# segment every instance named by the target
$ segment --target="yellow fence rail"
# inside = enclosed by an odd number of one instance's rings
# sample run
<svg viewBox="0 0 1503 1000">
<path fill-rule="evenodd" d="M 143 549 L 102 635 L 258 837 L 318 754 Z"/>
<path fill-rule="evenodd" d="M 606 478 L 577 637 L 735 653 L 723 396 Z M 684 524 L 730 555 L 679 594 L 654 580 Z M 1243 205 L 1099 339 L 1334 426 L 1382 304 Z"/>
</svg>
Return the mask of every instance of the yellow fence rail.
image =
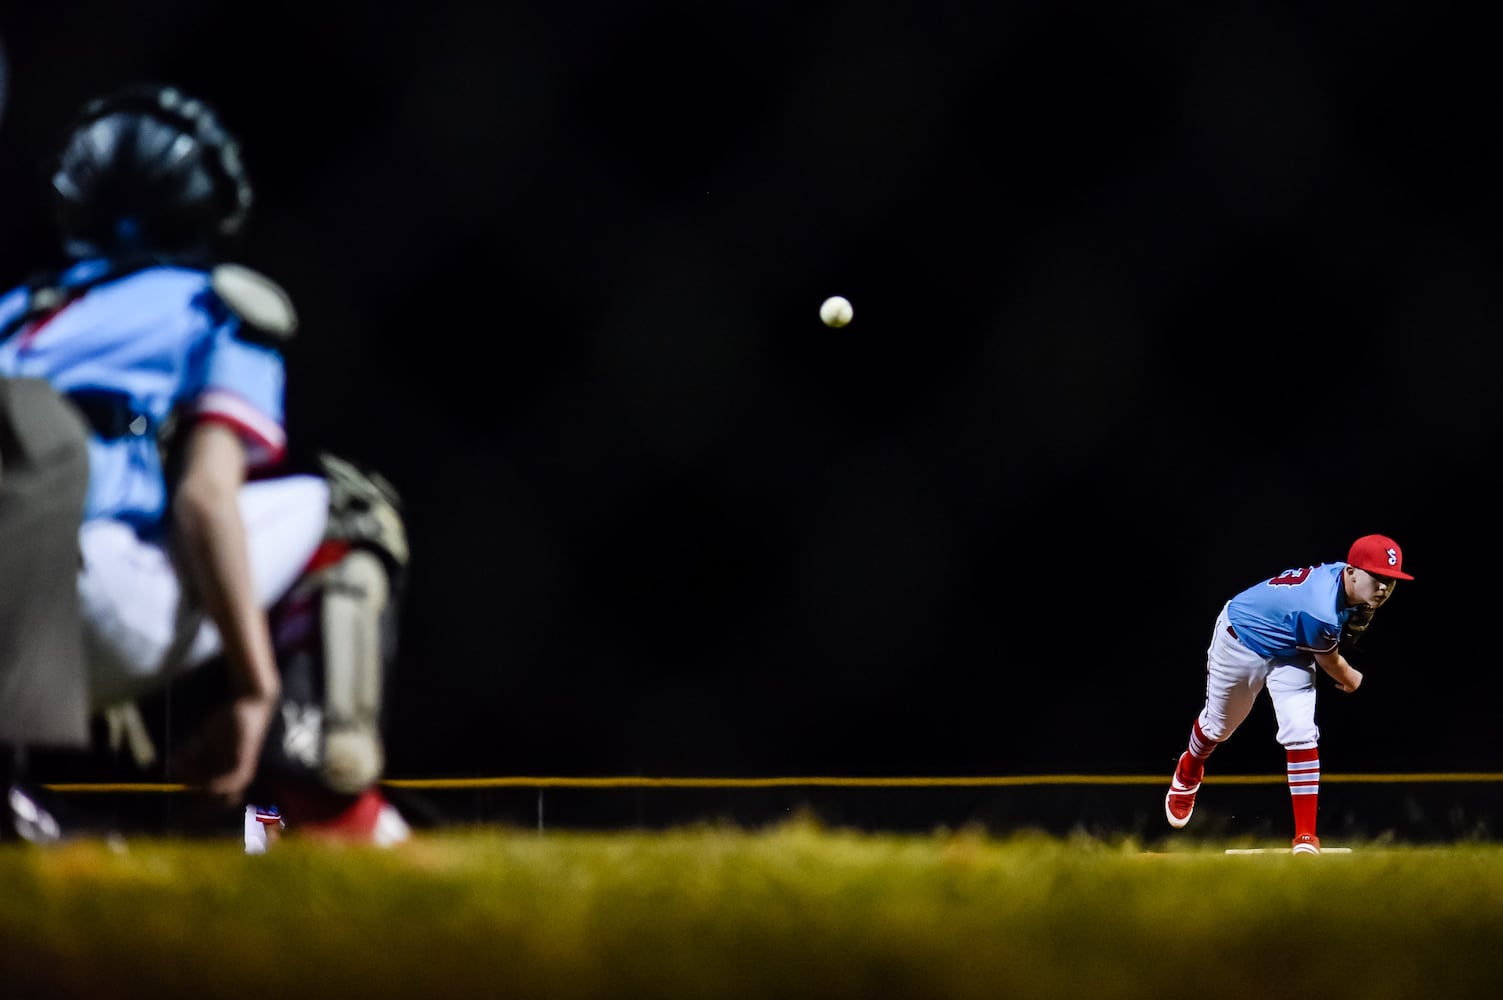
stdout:
<svg viewBox="0 0 1503 1000">
<path fill-rule="evenodd" d="M 510 788 L 570 788 L 593 789 L 622 788 L 716 788 L 836 787 L 915 788 L 972 787 L 1156 785 L 1167 783 L 1165 775 L 1102 775 L 1041 774 L 1033 775 L 979 776 L 845 777 L 837 776 L 727 777 L 660 777 L 638 776 L 577 777 L 555 776 L 510 776 L 459 778 L 387 778 L 381 783 L 387 787 L 420 790 L 456 790 Z M 1344 774 L 1323 772 L 1322 783 L 1434 784 L 1439 783 L 1503 783 L 1503 772 L 1431 772 Z M 48 790 L 61 793 L 175 793 L 189 791 L 192 786 L 177 783 L 117 782 L 64 782 L 43 784 Z M 1283 784 L 1287 779 L 1283 773 L 1260 775 L 1217 775 L 1211 780 L 1218 785 Z"/>
</svg>

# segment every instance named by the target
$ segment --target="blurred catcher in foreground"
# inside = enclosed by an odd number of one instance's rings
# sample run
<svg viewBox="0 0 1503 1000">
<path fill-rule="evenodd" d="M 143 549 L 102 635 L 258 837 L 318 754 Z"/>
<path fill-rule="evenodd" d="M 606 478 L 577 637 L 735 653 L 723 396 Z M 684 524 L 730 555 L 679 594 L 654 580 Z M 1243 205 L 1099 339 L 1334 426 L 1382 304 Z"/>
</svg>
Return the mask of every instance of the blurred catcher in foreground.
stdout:
<svg viewBox="0 0 1503 1000">
<path fill-rule="evenodd" d="M 143 755 L 136 701 L 211 663 L 223 669 L 225 697 L 195 721 L 168 775 L 197 786 L 225 816 L 239 816 L 249 796 L 278 804 L 290 830 L 385 844 L 406 839 L 408 827 L 377 786 L 384 767 L 383 712 L 407 551 L 399 497 L 380 476 L 324 453 L 299 470 L 289 461 L 285 426 L 283 345 L 298 326 L 291 302 L 272 280 L 222 258 L 254 201 L 237 143 L 206 104 L 171 87 L 136 86 L 89 103 L 67 132 L 53 166 L 52 184 L 66 263 L 58 272 L 39 274 L 0 299 L 0 540 L 6 586 L 0 590 L 0 623 L 20 628 L 0 654 L 0 744 L 73 746 L 84 743 L 94 712 L 133 726 Z M 13 776 L 10 823 L 30 839 L 49 839 L 45 813 Z M 50 475 L 64 486 L 28 486 Z M 45 629 L 25 623 L 43 609 Z"/>
</svg>

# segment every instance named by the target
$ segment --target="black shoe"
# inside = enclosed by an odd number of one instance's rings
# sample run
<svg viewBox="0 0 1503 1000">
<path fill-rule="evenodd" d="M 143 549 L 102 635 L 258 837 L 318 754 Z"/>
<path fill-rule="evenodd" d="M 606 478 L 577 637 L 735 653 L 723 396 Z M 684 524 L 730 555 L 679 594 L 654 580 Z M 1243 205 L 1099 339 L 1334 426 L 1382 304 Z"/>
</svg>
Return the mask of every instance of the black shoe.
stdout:
<svg viewBox="0 0 1503 1000">
<path fill-rule="evenodd" d="M 5 806 L 0 812 L 0 841 L 15 839 L 41 845 L 54 844 L 62 839 L 61 828 L 52 813 L 41 802 L 35 791 L 19 783 L 8 785 Z"/>
</svg>

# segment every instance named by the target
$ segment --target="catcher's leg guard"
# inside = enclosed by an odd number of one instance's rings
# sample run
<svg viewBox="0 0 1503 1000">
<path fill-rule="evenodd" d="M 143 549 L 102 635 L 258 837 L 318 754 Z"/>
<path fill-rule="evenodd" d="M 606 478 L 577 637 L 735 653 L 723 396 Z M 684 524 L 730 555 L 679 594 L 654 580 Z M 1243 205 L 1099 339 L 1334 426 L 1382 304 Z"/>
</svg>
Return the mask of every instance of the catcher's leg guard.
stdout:
<svg viewBox="0 0 1503 1000">
<path fill-rule="evenodd" d="M 275 634 L 283 675 L 283 701 L 266 744 L 266 762 L 273 772 L 311 781 L 338 794 L 356 795 L 375 783 L 384 769 L 383 694 L 395 655 L 398 597 L 407 548 L 395 494 L 382 480 L 368 478 L 351 466 L 331 459 L 324 465 L 331 484 L 331 508 L 327 538 L 309 571 L 277 609 Z"/>
<path fill-rule="evenodd" d="M 381 732 L 382 698 L 388 661 L 383 633 L 391 628 L 390 586 L 384 566 L 370 551 L 328 545 L 322 551 L 332 561 L 309 574 L 279 607 L 278 645 L 283 677 L 283 694 L 279 718 L 275 720 L 266 745 L 267 763 L 277 772 L 308 778 L 336 793 L 356 794 L 376 781 L 385 765 Z"/>
</svg>

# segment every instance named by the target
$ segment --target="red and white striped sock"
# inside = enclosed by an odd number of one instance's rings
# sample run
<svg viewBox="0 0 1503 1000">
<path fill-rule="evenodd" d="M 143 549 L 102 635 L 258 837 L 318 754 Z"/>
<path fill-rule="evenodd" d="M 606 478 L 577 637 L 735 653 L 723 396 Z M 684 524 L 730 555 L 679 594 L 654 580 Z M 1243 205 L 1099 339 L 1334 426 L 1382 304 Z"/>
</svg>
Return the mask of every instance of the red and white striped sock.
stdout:
<svg viewBox="0 0 1503 1000">
<path fill-rule="evenodd" d="M 1320 778 L 1319 748 L 1287 749 L 1287 775 L 1293 810 L 1295 837 L 1316 834 L 1316 824 Z"/>
<path fill-rule="evenodd" d="M 1207 738 L 1201 729 L 1197 720 L 1193 723 L 1188 746 L 1188 757 L 1182 756 L 1175 777 L 1186 787 L 1192 787 L 1202 780 L 1206 760 L 1219 744 Z"/>
</svg>

